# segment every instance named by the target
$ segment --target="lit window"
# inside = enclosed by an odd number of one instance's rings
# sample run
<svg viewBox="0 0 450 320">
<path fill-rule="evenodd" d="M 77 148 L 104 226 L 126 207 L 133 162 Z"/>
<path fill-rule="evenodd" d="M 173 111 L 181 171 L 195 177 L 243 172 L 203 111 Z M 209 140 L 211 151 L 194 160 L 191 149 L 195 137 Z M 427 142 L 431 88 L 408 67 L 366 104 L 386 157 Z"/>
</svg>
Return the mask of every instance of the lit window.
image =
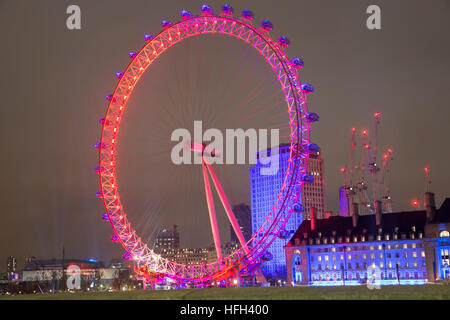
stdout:
<svg viewBox="0 0 450 320">
<path fill-rule="evenodd" d="M 450 235 L 449 231 L 445 230 L 444 230 L 439 233 L 439 237 L 450 237 Z"/>
</svg>

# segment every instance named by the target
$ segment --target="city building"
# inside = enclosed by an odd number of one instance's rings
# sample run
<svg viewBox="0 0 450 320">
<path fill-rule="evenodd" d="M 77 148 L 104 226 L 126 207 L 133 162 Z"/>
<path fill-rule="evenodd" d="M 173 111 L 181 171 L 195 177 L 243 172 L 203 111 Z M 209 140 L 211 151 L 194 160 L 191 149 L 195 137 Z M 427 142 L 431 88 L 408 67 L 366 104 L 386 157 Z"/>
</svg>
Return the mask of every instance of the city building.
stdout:
<svg viewBox="0 0 450 320">
<path fill-rule="evenodd" d="M 239 242 L 232 241 L 221 245 L 221 250 L 223 258 L 224 257 L 231 254 L 237 250 L 241 247 L 239 243 Z M 207 255 L 207 262 L 213 262 L 217 260 L 217 253 L 214 245 L 212 245 L 208 248 Z"/>
<path fill-rule="evenodd" d="M 208 261 L 208 254 L 210 250 L 209 248 L 184 248 L 182 249 L 177 249 L 174 253 L 170 254 L 162 255 L 167 259 L 174 261 L 180 264 L 186 264 L 195 265 L 206 264 Z"/>
<path fill-rule="evenodd" d="M 279 146 L 278 153 L 273 153 L 272 149 L 261 151 L 256 154 L 256 164 L 250 168 L 251 190 L 252 234 L 257 232 L 271 211 L 279 193 L 284 180 L 289 158 L 290 144 L 284 144 Z M 311 206 L 317 208 L 320 216 L 325 216 L 324 172 L 324 168 L 323 160 L 318 152 L 317 154 L 310 154 L 308 162 L 307 172 L 314 177 L 314 182 L 310 185 L 304 184 L 300 199 L 306 210 L 306 213 Z M 263 273 L 266 278 L 279 279 L 286 279 L 286 267 L 285 252 L 283 248 L 287 244 L 287 239 L 283 239 L 277 238 L 271 245 L 268 250 L 272 254 L 273 259 L 264 263 L 263 268 Z M 267 162 L 261 163 L 260 157 L 278 157 L 279 168 L 277 172 L 271 175 L 261 175 L 261 168 L 265 167 Z M 302 221 L 302 215 L 292 215 L 284 228 L 290 233 L 290 237 L 300 225 Z M 309 215 L 305 213 L 305 219 L 309 219 Z"/>
<path fill-rule="evenodd" d="M 161 253 L 161 256 L 172 261 L 174 261 L 181 264 L 196 265 L 204 264 L 216 261 L 217 259 L 217 254 L 215 246 L 212 244 L 205 248 L 180 248 L 168 251 Z M 221 245 L 222 251 L 223 256 L 229 255 L 239 249 L 240 245 L 236 242 L 228 242 Z"/>
<path fill-rule="evenodd" d="M 247 242 L 251 239 L 252 235 L 252 231 L 251 210 L 249 205 L 242 203 L 233 207 L 233 211 L 244 238 Z M 236 235 L 232 226 L 230 226 L 230 241 L 233 242 L 239 243 L 237 235 Z"/>
<path fill-rule="evenodd" d="M 177 230 L 177 226 L 173 224 L 173 229 L 171 230 L 164 228 L 157 234 L 154 248 L 155 252 L 162 254 L 171 254 L 178 250 L 180 241 L 179 238 L 179 234 Z"/>
<path fill-rule="evenodd" d="M 318 218 L 324 218 L 326 213 L 326 203 L 324 185 L 324 162 L 321 156 L 320 152 L 316 153 L 310 153 L 308 159 L 307 173 L 314 177 L 314 181 L 310 184 L 304 184 L 302 188 L 302 203 L 305 208 L 304 219 L 310 219 L 309 210 L 312 207 L 316 208 L 317 212 Z"/>
<path fill-rule="evenodd" d="M 17 262 L 15 257 L 13 256 L 9 256 L 7 259 L 7 276 L 9 280 L 12 280 L 14 276 L 16 273 Z"/>
<path fill-rule="evenodd" d="M 79 286 L 76 290 L 91 291 L 102 291 L 116 289 L 124 290 L 123 288 L 131 289 L 143 285 L 136 282 L 133 272 L 133 267 L 131 263 L 124 263 L 119 265 L 114 261 L 107 266 L 103 263 L 91 258 L 83 260 L 81 259 L 63 259 L 39 260 L 33 257 L 26 259 L 27 263 L 22 273 L 20 281 L 26 288 L 36 290 L 42 292 L 48 292 L 63 291 L 68 289 L 66 283 L 74 274 L 78 274 L 80 278 Z"/>
<path fill-rule="evenodd" d="M 340 187 L 339 190 L 339 215 L 342 216 L 349 216 L 351 215 L 350 213 L 351 207 L 349 204 L 350 200 L 349 195 L 349 190 L 346 189 L 346 187 Z"/>
<path fill-rule="evenodd" d="M 426 192 L 426 210 L 382 214 L 381 201 L 376 202 L 375 214 L 359 216 L 357 207 L 354 203 L 353 216 L 331 216 L 325 219 L 315 219 L 315 210 L 311 210 L 313 219 L 303 221 L 285 247 L 287 266 L 287 282 L 296 285 L 329 285 L 334 286 L 363 284 L 376 277 L 380 284 L 422 284 L 450 278 L 450 262 L 449 258 L 450 242 L 450 198 L 446 199 L 440 208 L 436 210 L 433 193 Z"/>
</svg>

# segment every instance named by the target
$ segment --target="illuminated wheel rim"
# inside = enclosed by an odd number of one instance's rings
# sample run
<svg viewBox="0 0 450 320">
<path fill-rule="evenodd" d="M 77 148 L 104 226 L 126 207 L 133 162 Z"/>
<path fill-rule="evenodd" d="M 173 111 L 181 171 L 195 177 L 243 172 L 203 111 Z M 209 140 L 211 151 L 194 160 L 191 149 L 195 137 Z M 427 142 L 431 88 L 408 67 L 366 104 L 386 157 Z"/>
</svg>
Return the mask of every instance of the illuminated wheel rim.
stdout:
<svg viewBox="0 0 450 320">
<path fill-rule="evenodd" d="M 117 73 L 119 81 L 112 95 L 108 96 L 109 104 L 102 125 L 101 140 L 99 144 L 99 165 L 98 170 L 101 188 L 98 196 L 103 199 L 107 217 L 114 231 L 113 240 L 121 243 L 126 251 L 125 256 L 136 261 L 136 271 L 144 275 L 155 275 L 172 279 L 179 282 L 199 282 L 218 279 L 224 279 L 239 272 L 247 271 L 261 262 L 267 249 L 283 229 L 292 213 L 294 204 L 298 202 L 303 181 L 301 178 L 306 172 L 308 153 L 305 146 L 309 144 L 309 123 L 306 117 L 307 109 L 305 93 L 302 89 L 296 70 L 285 54 L 282 41 L 273 41 L 268 32 L 262 27 L 256 27 L 251 23 L 251 19 L 235 18 L 228 14 L 216 15 L 210 11 L 198 16 L 185 16 L 183 20 L 174 24 L 163 22 L 164 30 L 154 37 L 146 37 L 146 44 L 139 52 L 130 54 L 132 60 L 123 73 Z M 231 254 L 221 259 L 207 264 L 197 265 L 180 264 L 162 257 L 148 247 L 134 230 L 128 220 L 120 199 L 116 171 L 116 149 L 122 116 L 127 108 L 127 102 L 141 76 L 161 54 L 178 42 L 202 34 L 214 34 L 235 37 L 246 42 L 261 54 L 272 68 L 280 83 L 285 99 L 289 116 L 290 134 L 290 151 L 288 164 L 281 190 L 271 212 L 267 214 L 266 220 L 248 242 L 248 249 L 240 248 Z"/>
</svg>

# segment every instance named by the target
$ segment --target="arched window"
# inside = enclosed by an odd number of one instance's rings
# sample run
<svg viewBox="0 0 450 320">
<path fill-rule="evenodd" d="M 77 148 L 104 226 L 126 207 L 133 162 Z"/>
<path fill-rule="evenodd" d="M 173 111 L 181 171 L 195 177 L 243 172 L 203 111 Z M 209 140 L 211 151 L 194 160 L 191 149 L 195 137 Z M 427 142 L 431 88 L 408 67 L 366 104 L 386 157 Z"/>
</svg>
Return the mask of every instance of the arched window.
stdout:
<svg viewBox="0 0 450 320">
<path fill-rule="evenodd" d="M 450 237 L 450 235 L 449 231 L 445 230 L 442 230 L 441 232 L 440 230 L 439 237 Z"/>
</svg>

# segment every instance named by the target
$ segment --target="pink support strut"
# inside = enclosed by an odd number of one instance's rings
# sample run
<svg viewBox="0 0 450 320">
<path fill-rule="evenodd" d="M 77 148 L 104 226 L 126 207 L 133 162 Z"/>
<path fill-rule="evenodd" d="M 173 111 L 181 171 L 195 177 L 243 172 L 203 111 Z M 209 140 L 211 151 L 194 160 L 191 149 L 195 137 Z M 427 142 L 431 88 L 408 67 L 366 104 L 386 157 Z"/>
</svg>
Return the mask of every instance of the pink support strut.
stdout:
<svg viewBox="0 0 450 320">
<path fill-rule="evenodd" d="M 223 189 L 213 169 L 209 163 L 207 157 L 203 156 L 203 162 L 206 166 L 211 176 L 216 189 L 219 195 L 221 201 L 227 214 L 229 219 L 242 247 L 243 247 L 246 252 L 248 252 L 248 247 L 239 225 Z"/>
<path fill-rule="evenodd" d="M 218 260 L 222 260 L 221 247 L 220 238 L 218 229 L 217 222 L 214 205 L 214 202 L 208 176 L 207 175 L 207 171 L 204 160 L 202 162 L 203 176 L 204 180 L 206 197 L 211 224 L 212 231 Z"/>
</svg>

